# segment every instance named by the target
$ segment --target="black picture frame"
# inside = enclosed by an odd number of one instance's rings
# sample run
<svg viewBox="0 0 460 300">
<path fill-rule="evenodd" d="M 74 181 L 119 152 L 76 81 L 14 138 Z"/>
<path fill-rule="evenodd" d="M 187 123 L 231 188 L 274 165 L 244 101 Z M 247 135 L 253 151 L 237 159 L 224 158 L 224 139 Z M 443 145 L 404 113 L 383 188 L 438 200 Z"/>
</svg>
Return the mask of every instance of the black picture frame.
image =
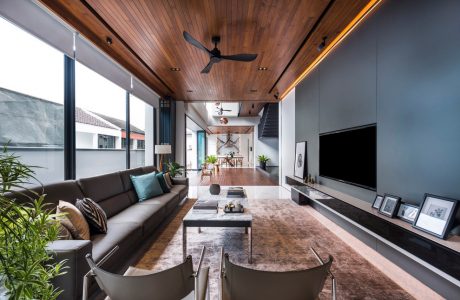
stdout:
<svg viewBox="0 0 460 300">
<path fill-rule="evenodd" d="M 399 196 L 397 196 L 389 194 L 384 194 L 384 197 L 382 201 L 381 205 L 379 209 L 379 213 L 388 217 L 393 218 L 398 210 L 401 199 Z M 389 206 L 386 205 L 388 201 L 389 201 L 393 202 L 389 204 Z"/>
<path fill-rule="evenodd" d="M 419 209 L 419 207 L 415 205 L 407 203 L 401 203 L 397 212 L 396 217 L 402 220 L 411 224 L 413 224 L 414 221 L 418 213 Z M 415 215 L 413 219 L 404 214 L 404 210 L 408 208 L 411 208 L 416 211 Z"/>
<path fill-rule="evenodd" d="M 458 207 L 458 200 L 446 197 L 425 193 L 423 201 L 420 206 L 419 211 L 413 223 L 413 227 L 442 239 L 446 239 L 453 224 Z M 451 204 L 451 208 L 449 212 L 443 210 L 450 202 Z M 437 200 L 437 203 L 431 203 Z M 441 227 L 437 226 L 442 224 L 444 223 Z M 444 207 L 440 205 L 444 203 Z M 433 216 L 434 212 L 437 216 Z M 439 222 L 438 220 L 442 220 L 443 222 Z M 436 230 L 435 227 L 439 227 Z"/>
<path fill-rule="evenodd" d="M 308 173 L 307 150 L 307 141 L 304 141 L 300 142 L 296 142 L 295 148 L 294 167 L 294 176 L 303 180 L 305 179 Z M 300 157 L 301 161 L 301 166 L 299 166 L 299 154 L 304 157 Z M 299 174 L 299 170 L 300 172 L 302 177 L 298 176 Z M 298 150 L 302 152 L 304 153 L 298 153 Z"/>
<path fill-rule="evenodd" d="M 377 194 L 372 205 L 372 208 L 374 208 L 378 210 L 379 210 L 384 198 L 382 195 L 379 195 Z"/>
</svg>

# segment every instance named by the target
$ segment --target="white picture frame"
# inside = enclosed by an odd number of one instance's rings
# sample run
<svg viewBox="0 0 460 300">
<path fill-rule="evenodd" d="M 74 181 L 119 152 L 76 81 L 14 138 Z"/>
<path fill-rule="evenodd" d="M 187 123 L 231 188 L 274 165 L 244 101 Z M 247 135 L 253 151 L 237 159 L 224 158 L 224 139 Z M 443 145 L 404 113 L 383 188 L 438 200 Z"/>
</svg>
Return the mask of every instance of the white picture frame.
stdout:
<svg viewBox="0 0 460 300">
<path fill-rule="evenodd" d="M 305 141 L 301 142 L 297 142 L 296 144 L 294 162 L 294 176 L 303 180 L 306 176 L 308 168 L 306 167 L 308 166 L 307 161 L 307 143 L 308 142 Z"/>
<path fill-rule="evenodd" d="M 420 207 L 419 211 L 415 220 L 414 219 L 413 227 L 426 232 L 443 239 L 446 239 L 449 233 L 449 230 L 453 223 L 455 216 L 458 204 L 457 200 L 425 193 L 425 197 Z"/>
</svg>

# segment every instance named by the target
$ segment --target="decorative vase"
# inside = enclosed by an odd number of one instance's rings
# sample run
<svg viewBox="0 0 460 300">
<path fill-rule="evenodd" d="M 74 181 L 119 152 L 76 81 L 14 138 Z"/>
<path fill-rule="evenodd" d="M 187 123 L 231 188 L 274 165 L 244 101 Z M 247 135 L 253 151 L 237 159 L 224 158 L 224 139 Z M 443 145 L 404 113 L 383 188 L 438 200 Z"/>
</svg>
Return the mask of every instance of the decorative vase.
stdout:
<svg viewBox="0 0 460 300">
<path fill-rule="evenodd" d="M 221 189 L 219 184 L 211 184 L 210 189 L 209 189 L 211 194 L 214 195 L 219 195 Z"/>
<path fill-rule="evenodd" d="M 260 169 L 261 167 L 264 171 L 266 168 L 266 162 L 259 162 L 260 164 Z"/>
</svg>

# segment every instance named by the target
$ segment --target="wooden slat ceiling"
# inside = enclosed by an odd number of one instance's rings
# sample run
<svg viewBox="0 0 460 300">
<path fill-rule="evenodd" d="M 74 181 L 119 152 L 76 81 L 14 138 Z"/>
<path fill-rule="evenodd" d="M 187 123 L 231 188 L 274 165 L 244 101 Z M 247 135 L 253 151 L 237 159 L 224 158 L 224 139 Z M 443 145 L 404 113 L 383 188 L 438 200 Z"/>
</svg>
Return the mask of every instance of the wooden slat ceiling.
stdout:
<svg viewBox="0 0 460 300">
<path fill-rule="evenodd" d="M 319 54 L 317 47 L 326 35 L 331 42 L 366 5 L 370 0 L 236 0 L 232 1 L 214 0 L 139 0 L 135 1 L 93 0 L 67 1 L 63 0 L 39 0 L 96 45 L 162 96 L 170 96 L 176 100 L 193 101 L 277 101 L 275 95 L 282 95 Z M 251 63 L 224 61 L 214 66 L 209 74 L 199 73 L 209 61 L 207 54 L 186 43 L 182 36 L 184 29 L 207 47 L 212 50 L 211 37 L 215 35 L 221 36 L 221 42 L 218 47 L 224 55 L 243 53 L 258 53 L 257 59 Z M 112 38 L 112 46 L 106 43 L 107 36 Z M 258 67 L 268 67 L 267 71 L 258 71 Z M 170 68 L 181 68 L 177 73 Z"/>
<path fill-rule="evenodd" d="M 240 134 L 245 134 L 252 133 L 255 127 L 251 126 L 208 126 L 207 128 L 207 132 L 211 134 L 225 134 L 229 133 Z"/>
</svg>

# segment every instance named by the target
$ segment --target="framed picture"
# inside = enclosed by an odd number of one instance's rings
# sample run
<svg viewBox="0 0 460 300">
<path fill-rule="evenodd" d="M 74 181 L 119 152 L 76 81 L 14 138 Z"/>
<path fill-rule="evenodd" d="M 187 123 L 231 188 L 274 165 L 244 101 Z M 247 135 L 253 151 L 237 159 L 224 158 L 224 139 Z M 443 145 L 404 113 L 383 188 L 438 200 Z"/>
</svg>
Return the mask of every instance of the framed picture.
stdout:
<svg viewBox="0 0 460 300">
<path fill-rule="evenodd" d="M 381 205 L 379 209 L 379 213 L 390 217 L 394 217 L 401 199 L 400 197 L 387 194 L 385 194 Z"/>
<path fill-rule="evenodd" d="M 413 227 L 421 230 L 443 239 L 447 237 L 454 220 L 458 204 L 457 200 L 430 194 L 425 194 L 424 200 L 421 205 L 419 211 L 413 224 Z"/>
<path fill-rule="evenodd" d="M 373 208 L 378 209 L 380 208 L 383 198 L 384 197 L 380 195 L 376 195 L 375 199 L 372 206 Z"/>
<path fill-rule="evenodd" d="M 405 203 L 401 203 L 397 215 L 398 218 L 402 219 L 402 220 L 412 224 L 414 221 L 418 213 L 419 209 L 420 208 L 414 205 Z"/>
<path fill-rule="evenodd" d="M 298 142 L 296 143 L 295 156 L 295 161 L 294 176 L 303 180 L 306 176 L 307 172 L 307 142 L 305 141 L 303 142 Z"/>
</svg>

